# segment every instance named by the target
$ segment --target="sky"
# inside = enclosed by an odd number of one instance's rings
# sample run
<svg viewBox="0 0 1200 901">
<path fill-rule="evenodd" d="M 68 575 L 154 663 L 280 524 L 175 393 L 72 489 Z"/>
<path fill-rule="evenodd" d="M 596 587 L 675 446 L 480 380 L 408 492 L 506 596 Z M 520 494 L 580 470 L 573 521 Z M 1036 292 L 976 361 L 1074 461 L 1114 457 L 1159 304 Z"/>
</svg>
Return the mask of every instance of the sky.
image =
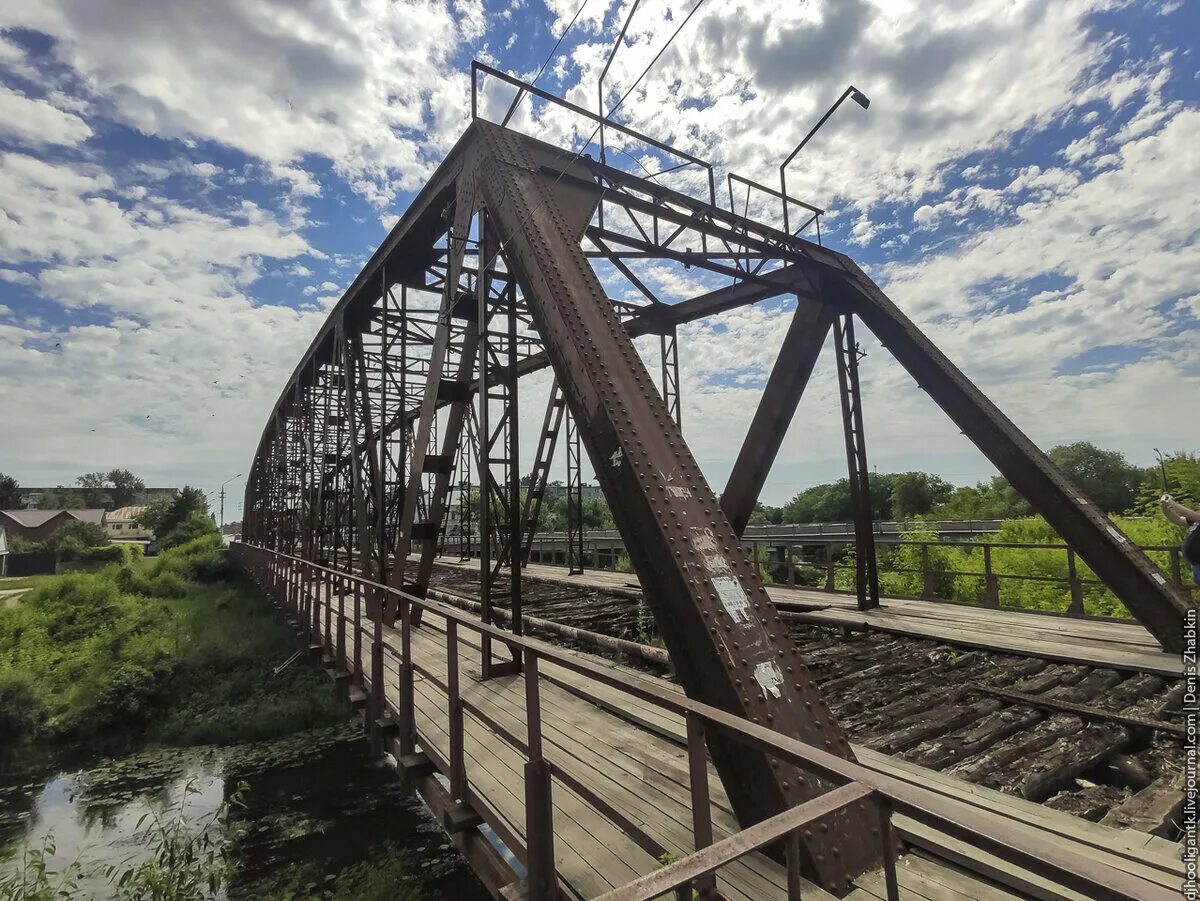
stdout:
<svg viewBox="0 0 1200 901">
<path fill-rule="evenodd" d="M 68 484 L 81 472 L 125 466 L 155 485 L 240 486 L 270 408 L 321 321 L 469 122 L 472 58 L 531 79 L 579 7 L 579 0 L 209 0 L 45 0 L 0 3 L 0 469 L 27 485 Z M 1200 4 L 1178 0 L 787 0 L 706 0 L 616 113 L 618 119 L 728 170 L 772 184 L 781 161 L 848 83 L 870 95 L 869 111 L 846 103 L 789 168 L 789 192 L 825 208 L 823 242 L 851 254 L 902 309 L 1041 447 L 1088 439 L 1149 465 L 1153 450 L 1200 448 L 1200 257 L 1195 248 L 1200 216 Z M 773 301 L 688 326 L 679 333 L 684 435 L 716 490 L 723 485 L 789 320 L 787 301 Z M 924 469 L 963 485 L 994 471 L 869 334 L 860 335 L 868 457 L 878 471 Z M 763 494 L 770 504 L 846 473 L 834 369 L 826 348 Z M 594 110 L 600 70 L 634 1 L 588 0 L 537 83 Z M 607 77 L 610 108 L 684 20 L 695 0 L 641 0 Z M 525 104 L 513 124 L 528 133 L 583 150 L 581 125 Z M 665 270 L 647 275 L 670 303 L 710 285 Z M 509 99 L 481 84 L 482 114 L 494 117 Z M 545 376 L 528 382 L 531 395 L 548 390 Z M 539 401 L 523 404 L 532 427 Z"/>
</svg>

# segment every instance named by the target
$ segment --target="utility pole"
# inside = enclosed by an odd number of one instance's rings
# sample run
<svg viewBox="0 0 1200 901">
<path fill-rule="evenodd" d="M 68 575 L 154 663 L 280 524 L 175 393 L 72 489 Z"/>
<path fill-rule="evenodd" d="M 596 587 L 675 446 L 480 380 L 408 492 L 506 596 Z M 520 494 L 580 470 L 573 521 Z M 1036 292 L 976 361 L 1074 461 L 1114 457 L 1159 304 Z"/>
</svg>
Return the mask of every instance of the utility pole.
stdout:
<svg viewBox="0 0 1200 901">
<path fill-rule="evenodd" d="M 219 493 L 219 502 L 220 516 L 218 528 L 219 533 L 223 530 L 224 522 L 224 511 L 225 489 L 225 485 L 232 481 L 241 477 L 241 474 L 237 474 L 221 483 Z"/>
</svg>

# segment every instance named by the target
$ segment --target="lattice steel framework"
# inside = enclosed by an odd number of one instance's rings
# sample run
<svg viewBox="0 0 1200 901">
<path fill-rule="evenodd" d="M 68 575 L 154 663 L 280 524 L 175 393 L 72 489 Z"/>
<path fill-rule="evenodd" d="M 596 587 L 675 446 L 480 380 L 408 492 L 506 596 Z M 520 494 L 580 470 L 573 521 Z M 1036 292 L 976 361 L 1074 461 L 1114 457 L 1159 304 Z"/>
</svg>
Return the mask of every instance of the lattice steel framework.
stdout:
<svg viewBox="0 0 1200 901">
<path fill-rule="evenodd" d="M 878 603 L 855 323 L 865 324 L 959 427 L 1052 524 L 1167 649 L 1179 650 L 1187 600 L 914 325 L 847 256 L 717 204 L 711 165 L 609 121 L 609 144 L 640 139 L 660 154 L 672 154 L 708 178 L 681 184 L 700 197 L 476 119 L 339 302 L 292 375 L 267 423 L 247 481 L 244 535 L 252 543 L 359 570 L 423 597 L 443 535 L 455 472 L 460 531 L 478 521 L 484 618 L 503 605 L 521 630 L 521 569 L 537 524 L 558 431 L 565 425 L 570 566 L 582 566 L 581 473 L 585 452 L 611 508 L 681 683 L 689 695 L 848 758 L 853 754 L 782 626 L 739 539 L 822 348 L 833 331 L 855 512 L 861 604 Z M 796 309 L 728 484 L 719 500 L 701 474 L 680 430 L 678 328 L 690 321 L 782 295 L 794 295 Z M 739 819 L 747 824 L 826 791 L 823 780 L 769 763 L 763 754 L 712 732 L 708 747 Z M 841 812 L 806 839 L 808 868 L 822 884 L 840 893 L 870 861 L 865 810 Z M 521 377 L 550 366 L 555 379 L 525 498 L 521 496 L 519 401 Z M 644 266 L 672 264 L 729 280 L 725 286 L 670 304 L 658 297 Z M 661 386 L 650 376 L 633 339 L 659 335 Z M 520 660 L 498 661 L 485 649 L 482 664 L 493 675 L 519 668 Z M 526 85 L 527 92 L 594 119 L 593 115 Z M 498 82 L 516 84 L 513 78 L 476 66 Z M 480 496 L 473 506 L 472 465 Z"/>
</svg>

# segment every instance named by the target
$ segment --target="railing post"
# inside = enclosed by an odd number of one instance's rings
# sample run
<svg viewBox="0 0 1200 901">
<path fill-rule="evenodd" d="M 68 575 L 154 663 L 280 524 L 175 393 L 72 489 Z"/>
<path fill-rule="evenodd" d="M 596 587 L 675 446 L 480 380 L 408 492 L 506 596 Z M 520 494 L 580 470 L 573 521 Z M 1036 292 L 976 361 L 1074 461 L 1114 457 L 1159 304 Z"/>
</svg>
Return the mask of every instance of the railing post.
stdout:
<svg viewBox="0 0 1200 901">
<path fill-rule="evenodd" d="M 825 591 L 832 592 L 836 590 L 834 555 L 833 556 L 834 545 L 831 543 L 825 543 L 826 569 L 826 578 Z"/>
<path fill-rule="evenodd" d="M 1072 547 L 1067 547 L 1068 561 L 1068 577 L 1071 600 L 1067 615 L 1079 617 L 1084 615 L 1082 591 L 1082 586 L 1078 578 L 1075 553 Z"/>
<path fill-rule="evenodd" d="M 896 872 L 895 849 L 895 843 L 892 831 L 891 818 L 891 806 L 889 800 L 878 795 L 879 831 L 887 901 L 899 901 L 898 881 Z"/>
<path fill-rule="evenodd" d="M 314 565 L 310 570 L 310 582 L 307 593 L 310 607 L 310 644 L 312 644 L 319 635 L 320 615 L 320 604 L 321 582 Z"/>
<path fill-rule="evenodd" d="M 384 687 L 383 647 L 383 628 L 384 600 L 381 588 L 372 588 L 371 592 L 375 597 L 375 602 L 371 606 L 373 629 L 371 649 L 370 702 L 370 728 L 372 740 L 372 752 L 377 756 L 383 753 L 381 722 L 386 714 Z"/>
<path fill-rule="evenodd" d="M 401 657 L 399 672 L 400 754 L 405 756 L 413 753 L 415 749 L 415 721 L 413 705 L 414 694 L 413 677 L 414 673 L 411 652 L 411 637 L 413 605 L 407 597 L 401 596 Z"/>
<path fill-rule="evenodd" d="M 353 627 L 354 631 L 353 642 L 353 683 L 361 687 L 362 683 L 362 670 L 361 611 L 363 599 L 362 584 L 356 579 L 354 587 L 354 596 Z"/>
<path fill-rule="evenodd" d="M 929 546 L 927 542 L 921 542 L 920 547 L 922 574 L 922 598 L 932 600 L 935 596 L 933 584 L 933 573 L 930 565 L 929 550 Z"/>
<path fill-rule="evenodd" d="M 449 720 L 449 774 L 451 794 L 455 801 L 462 802 L 466 800 L 467 792 L 467 783 L 465 771 L 464 740 L 464 705 L 459 690 L 459 651 L 457 631 L 459 623 L 449 618 L 446 623 L 447 667 L 447 689 Z"/>
<path fill-rule="evenodd" d="M 332 657 L 333 655 L 332 611 L 335 577 L 331 571 L 325 571 L 325 587 L 324 634 L 323 639 L 324 653 Z"/>
<path fill-rule="evenodd" d="M 524 773 L 525 788 L 527 861 L 529 898 L 538 901 L 555 898 L 557 894 L 557 878 L 554 857 L 553 815 L 550 766 L 543 756 L 540 714 L 539 677 L 539 656 L 535 651 L 526 649 L 524 671 L 527 729 L 528 758 Z"/>
<path fill-rule="evenodd" d="M 1170 569 L 1172 578 L 1175 583 L 1181 587 L 1185 587 L 1182 576 L 1181 563 L 1181 552 L 1179 547 L 1172 547 L 1169 552 L 1170 554 Z"/>
<path fill-rule="evenodd" d="M 336 635 L 336 658 L 338 671 L 343 673 L 346 669 L 346 650 L 345 631 L 346 625 L 345 606 L 346 584 L 345 576 L 337 576 L 338 586 L 338 619 Z"/>
<path fill-rule="evenodd" d="M 689 782 L 692 812 L 694 840 L 694 849 L 698 851 L 711 845 L 713 841 L 711 806 L 705 745 L 705 729 L 703 720 L 696 713 L 688 712 L 685 716 L 689 773 Z M 716 883 L 713 875 L 709 874 L 696 882 L 696 889 L 702 899 L 715 897 Z"/>
<path fill-rule="evenodd" d="M 786 837 L 785 851 L 787 875 L 787 901 L 802 901 L 801 888 L 801 863 L 799 830 L 792 830 Z"/>
<path fill-rule="evenodd" d="M 788 584 L 791 588 L 796 586 L 796 580 L 794 554 L 793 546 L 789 543 L 786 547 L 786 556 L 788 576 Z"/>
<path fill-rule="evenodd" d="M 991 547 L 985 543 L 983 547 L 985 585 L 983 598 L 985 606 L 994 607 L 1000 607 L 999 588 L 998 580 L 992 568 Z"/>
</svg>

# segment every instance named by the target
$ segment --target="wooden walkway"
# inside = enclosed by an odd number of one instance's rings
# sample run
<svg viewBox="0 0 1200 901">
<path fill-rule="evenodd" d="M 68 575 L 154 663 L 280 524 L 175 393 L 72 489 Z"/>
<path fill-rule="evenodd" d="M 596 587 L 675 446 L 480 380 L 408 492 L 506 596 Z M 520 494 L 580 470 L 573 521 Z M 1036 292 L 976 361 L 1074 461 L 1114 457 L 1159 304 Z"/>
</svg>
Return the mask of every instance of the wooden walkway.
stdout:
<svg viewBox="0 0 1200 901">
<path fill-rule="evenodd" d="M 1140 623 L 1058 616 L 1010 609 L 996 609 L 954 603 L 884 597 L 879 608 L 867 612 L 857 610 L 854 596 L 771 584 L 767 591 L 776 604 L 795 618 L 808 623 L 874 630 L 1023 655 L 1175 677 L 1182 676 L 1182 658 L 1163 651 Z M 532 563 L 524 569 L 526 579 L 625 593 L 641 593 L 636 575 L 591 569 L 580 575 L 568 575 L 564 568 Z M 478 562 L 439 560 L 439 564 L 477 574 Z"/>
<path fill-rule="evenodd" d="M 604 816 L 559 777 L 553 784 L 555 863 L 566 897 L 591 898 L 658 868 L 662 854 L 685 856 L 694 850 L 683 720 L 678 715 L 543 660 L 541 686 L 542 731 L 546 757 L 557 771 L 605 800 L 612 810 Z M 523 791 L 524 750 L 499 737 L 497 725 L 514 736 L 525 735 L 525 686 L 520 674 L 481 681 L 478 635 L 459 632 L 460 695 L 468 702 L 464 746 L 471 804 L 504 842 L 516 850 L 524 846 L 525 803 Z M 1183 878 L 1176 845 L 1148 836 L 1096 825 L 861 749 L 855 749 L 863 765 L 922 785 L 1043 834 L 1046 842 L 1073 850 L 1177 891 Z M 1025 898 L 1088 900 L 1078 894 L 899 815 L 894 824 L 911 849 L 897 861 L 901 898 L 910 901 Z M 447 638 L 441 617 L 427 614 L 424 625 L 412 632 L 412 655 L 417 671 L 414 698 L 418 744 L 446 773 L 449 748 L 446 678 Z M 759 853 L 718 870 L 720 891 L 727 899 L 786 899 L 786 869 Z M 713 831 L 717 840 L 739 831 L 719 780 L 710 765 Z M 389 705 L 398 696 L 400 631 L 385 627 L 384 680 Z M 848 898 L 859 901 L 886 898 L 881 871 L 862 875 Z M 578 654 L 634 680 L 677 691 L 670 683 L 589 655 Z M 370 635 L 363 611 L 363 670 L 370 674 Z M 346 597 L 345 648 L 352 648 L 352 598 Z M 803 898 L 833 900 L 833 895 L 806 883 Z"/>
</svg>

